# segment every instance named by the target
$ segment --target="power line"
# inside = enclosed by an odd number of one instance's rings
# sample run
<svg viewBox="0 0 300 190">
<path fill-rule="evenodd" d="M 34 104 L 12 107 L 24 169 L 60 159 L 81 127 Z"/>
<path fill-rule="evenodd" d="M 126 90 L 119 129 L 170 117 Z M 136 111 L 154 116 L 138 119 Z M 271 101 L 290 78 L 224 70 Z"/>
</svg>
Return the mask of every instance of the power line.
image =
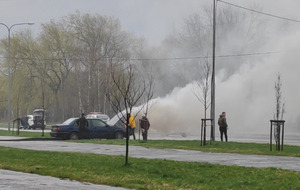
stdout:
<svg viewBox="0 0 300 190">
<path fill-rule="evenodd" d="M 300 21 L 298 20 L 288 18 L 275 15 L 263 12 L 248 8 L 238 5 L 227 2 L 222 0 L 218 0 L 218 1 L 229 5 L 232 6 L 246 10 L 260 14 L 261 14 L 272 17 L 280 19 L 289 21 L 294 22 L 300 23 Z"/>
<path fill-rule="evenodd" d="M 132 58 L 131 60 L 149 61 L 159 61 L 176 60 L 186 60 L 203 59 L 212 58 L 212 56 L 197 56 L 193 57 L 183 57 L 165 58 Z M 267 52 L 249 53 L 234 54 L 222 55 L 216 55 L 217 58 L 221 58 L 238 57 L 252 56 L 265 55 L 281 53 L 280 51 L 274 51 L 272 52 Z"/>
<path fill-rule="evenodd" d="M 273 54 L 282 53 L 279 51 L 276 51 L 272 52 L 266 52 L 258 53 L 260 52 L 256 53 L 249 53 L 239 54 L 223 55 L 215 56 L 218 57 L 222 58 L 229 57 L 240 57 L 249 56 L 264 55 Z"/>
<path fill-rule="evenodd" d="M 159 58 L 123 58 L 117 57 L 113 58 L 105 57 L 100 58 L 99 60 L 106 59 L 108 58 L 112 60 L 121 60 L 144 61 L 159 61 L 178 60 L 192 60 L 203 59 L 212 58 L 212 56 L 193 56 L 189 57 L 179 57 Z M 262 52 L 246 53 L 236 54 L 220 55 L 216 55 L 217 58 L 224 58 L 237 57 L 254 56 L 265 55 L 281 53 L 281 51 L 273 51 L 271 52 Z M 24 58 L 20 57 L 22 58 L 12 58 L 10 59 L 21 60 L 31 60 L 50 61 L 59 61 L 64 59 L 56 58 Z M 78 59 L 72 58 L 68 60 L 77 61 L 83 61 L 82 59 Z M 6 57 L 0 56 L 0 59 L 4 59 L 8 57 Z"/>
</svg>

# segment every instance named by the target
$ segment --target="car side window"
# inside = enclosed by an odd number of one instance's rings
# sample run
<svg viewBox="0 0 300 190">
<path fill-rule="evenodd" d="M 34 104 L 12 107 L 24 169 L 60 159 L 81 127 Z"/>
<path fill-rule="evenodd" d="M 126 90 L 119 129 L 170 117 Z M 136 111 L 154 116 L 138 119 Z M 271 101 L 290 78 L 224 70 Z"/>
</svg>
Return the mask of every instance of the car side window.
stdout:
<svg viewBox="0 0 300 190">
<path fill-rule="evenodd" d="M 106 124 L 100 120 L 93 120 L 91 121 L 94 127 L 106 127 Z"/>
<path fill-rule="evenodd" d="M 77 118 L 74 122 L 73 126 L 75 127 L 79 127 L 78 123 L 77 122 L 78 119 Z"/>
</svg>

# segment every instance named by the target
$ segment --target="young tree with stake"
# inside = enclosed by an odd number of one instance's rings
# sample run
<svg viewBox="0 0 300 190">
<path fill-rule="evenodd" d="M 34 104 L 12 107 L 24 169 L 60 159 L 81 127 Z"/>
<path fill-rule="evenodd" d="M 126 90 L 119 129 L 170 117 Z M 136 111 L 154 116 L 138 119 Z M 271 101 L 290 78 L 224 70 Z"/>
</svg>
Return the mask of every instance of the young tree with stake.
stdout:
<svg viewBox="0 0 300 190">
<path fill-rule="evenodd" d="M 115 113 L 119 115 L 120 119 L 126 126 L 126 150 L 125 165 L 128 165 L 129 135 L 128 124 L 129 126 L 129 116 L 133 113 L 133 109 L 137 104 L 139 102 L 144 98 L 142 97 L 147 97 L 147 102 L 152 98 L 153 92 L 153 81 L 154 83 L 153 77 L 147 78 L 147 77 L 137 80 L 137 74 L 133 64 L 129 60 L 129 63 L 116 66 L 111 66 L 111 77 L 112 81 L 109 93 L 106 95 Z M 144 104 L 137 109 L 139 110 L 134 110 L 136 115 L 148 104 Z"/>
</svg>

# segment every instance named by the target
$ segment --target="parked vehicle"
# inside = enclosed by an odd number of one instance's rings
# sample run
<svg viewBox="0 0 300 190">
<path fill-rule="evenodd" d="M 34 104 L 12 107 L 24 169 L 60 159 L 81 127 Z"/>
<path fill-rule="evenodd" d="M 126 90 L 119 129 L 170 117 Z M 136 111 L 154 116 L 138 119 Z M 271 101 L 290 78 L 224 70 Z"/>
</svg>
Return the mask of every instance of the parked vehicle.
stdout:
<svg viewBox="0 0 300 190">
<path fill-rule="evenodd" d="M 20 128 L 27 129 L 33 128 L 34 122 L 34 116 L 32 115 L 27 115 L 20 118 Z"/>
<path fill-rule="evenodd" d="M 43 109 L 35 109 L 33 112 L 33 124 L 31 125 L 29 125 L 29 129 L 37 129 L 35 128 L 45 129 L 46 124 L 45 115 L 45 110 Z"/>
<path fill-rule="evenodd" d="M 92 119 L 90 118 L 86 120 L 88 120 L 89 126 L 88 128 L 89 134 L 86 138 L 90 138 L 111 139 L 123 139 L 125 135 L 125 130 L 123 127 L 115 126 L 117 125 L 111 126 L 109 125 L 100 119 Z M 50 133 L 51 137 L 66 139 L 76 140 L 80 138 L 81 138 L 79 134 L 79 127 L 77 123 L 75 122 L 79 119 L 77 118 L 71 118 L 60 124 L 53 125 Z"/>
<path fill-rule="evenodd" d="M 33 125 L 34 124 L 33 119 L 33 115 L 28 115 L 27 114 L 29 127 Z"/>
<path fill-rule="evenodd" d="M 90 118 L 92 118 L 90 119 L 95 118 L 100 119 L 104 121 L 104 122 L 108 122 L 110 119 L 110 117 L 108 115 L 104 114 L 101 112 L 91 112 L 85 117 Z"/>
<path fill-rule="evenodd" d="M 19 128 L 27 129 L 29 126 L 28 120 L 28 116 L 24 116 L 20 118 L 19 117 L 20 127 Z"/>
</svg>

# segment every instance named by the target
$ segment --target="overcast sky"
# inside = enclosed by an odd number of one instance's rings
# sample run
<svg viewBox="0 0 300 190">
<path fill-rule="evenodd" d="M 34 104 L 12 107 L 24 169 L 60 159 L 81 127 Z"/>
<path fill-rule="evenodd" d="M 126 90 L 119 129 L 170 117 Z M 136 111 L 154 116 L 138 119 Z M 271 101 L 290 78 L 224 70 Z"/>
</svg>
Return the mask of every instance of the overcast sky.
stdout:
<svg viewBox="0 0 300 190">
<path fill-rule="evenodd" d="M 213 0 L 0 0 L 0 22 L 9 25 L 22 22 L 33 22 L 37 24 L 29 27 L 35 32 L 40 31 L 40 24 L 48 22 L 53 19 L 58 20 L 78 10 L 82 13 L 97 13 L 101 15 L 112 16 L 120 20 L 123 29 L 132 33 L 138 36 L 145 37 L 150 44 L 157 46 L 164 37 L 175 29 L 179 29 L 184 18 L 194 13 L 201 13 L 203 6 L 208 5 L 212 5 Z M 263 10 L 271 14 L 279 14 L 280 16 L 289 17 L 296 19 L 300 17 L 298 9 L 300 4 L 299 0 L 227 0 L 225 1 L 243 6 L 252 6 L 255 4 L 260 7 L 263 7 Z M 12 32 L 24 29 L 29 26 L 18 26 L 13 28 Z M 7 33 L 6 29 L 2 26 L 0 29 L 0 37 Z M 224 6 L 224 3 L 218 1 L 218 6 Z"/>
<path fill-rule="evenodd" d="M 182 22 L 182 18 L 187 17 L 189 14 L 194 13 L 200 10 L 203 3 L 199 2 L 199 0 L 0 0 L 0 22 L 10 25 L 15 23 L 26 22 L 30 21 L 36 23 L 35 26 L 31 26 L 32 29 L 36 31 L 40 29 L 40 24 L 45 23 L 53 19 L 58 20 L 65 16 L 75 12 L 77 10 L 84 14 L 84 13 L 88 13 L 92 14 L 96 13 L 101 15 L 110 16 L 119 19 L 122 25 L 123 29 L 139 36 L 144 37 L 152 44 L 158 44 L 161 39 L 175 27 L 178 27 L 178 23 Z M 14 31 L 19 30 L 27 26 L 19 26 L 18 29 L 14 27 Z M 6 32 L 5 30 L 0 28 L 1 33 Z"/>
</svg>

